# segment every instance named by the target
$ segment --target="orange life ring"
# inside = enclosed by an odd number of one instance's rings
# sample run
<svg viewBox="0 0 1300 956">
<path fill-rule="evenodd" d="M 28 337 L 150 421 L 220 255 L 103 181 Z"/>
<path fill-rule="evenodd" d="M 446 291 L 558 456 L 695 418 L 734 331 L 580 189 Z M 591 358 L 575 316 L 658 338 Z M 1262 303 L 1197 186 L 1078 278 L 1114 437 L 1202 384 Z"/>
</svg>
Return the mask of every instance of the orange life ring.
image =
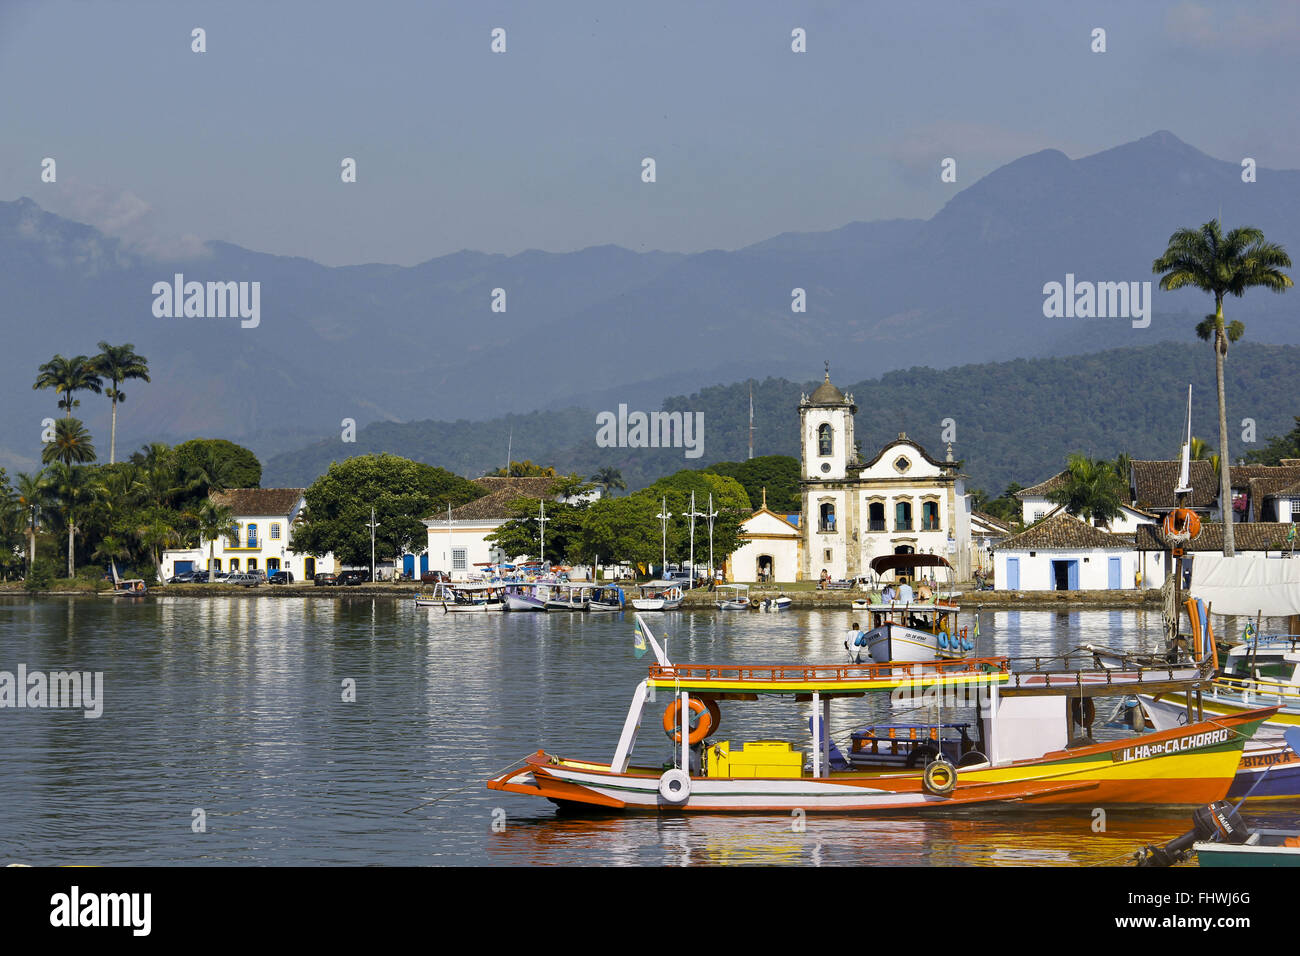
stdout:
<svg viewBox="0 0 1300 956">
<path fill-rule="evenodd" d="M 696 727 L 690 734 L 688 739 L 689 745 L 695 745 L 711 734 L 715 732 L 720 724 L 720 707 L 714 699 L 706 701 L 692 696 L 689 700 L 689 708 L 698 718 Z M 678 726 L 681 706 L 680 698 L 675 697 L 665 710 L 663 717 L 663 728 L 666 734 L 671 737 L 674 743 L 681 743 L 681 731 Z"/>
<path fill-rule="evenodd" d="M 1162 527 L 1167 538 L 1184 541 L 1197 537 L 1201 530 L 1201 519 L 1193 510 L 1186 508 L 1176 508 L 1166 515 Z"/>
</svg>

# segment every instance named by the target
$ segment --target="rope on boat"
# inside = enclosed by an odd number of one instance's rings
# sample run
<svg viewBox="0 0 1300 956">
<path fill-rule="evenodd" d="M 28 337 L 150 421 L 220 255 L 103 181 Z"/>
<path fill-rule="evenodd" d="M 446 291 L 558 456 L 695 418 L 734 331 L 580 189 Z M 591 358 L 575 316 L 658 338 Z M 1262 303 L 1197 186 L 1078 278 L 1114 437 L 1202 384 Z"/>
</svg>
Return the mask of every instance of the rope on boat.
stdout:
<svg viewBox="0 0 1300 956">
<path fill-rule="evenodd" d="M 477 780 L 457 788 L 442 791 L 443 795 L 401 812 L 406 814 L 441 801 L 453 795 L 480 785 L 481 781 Z M 534 754 L 530 753 L 496 771 L 489 774 L 489 779 L 494 778 L 526 762 Z"/>
</svg>

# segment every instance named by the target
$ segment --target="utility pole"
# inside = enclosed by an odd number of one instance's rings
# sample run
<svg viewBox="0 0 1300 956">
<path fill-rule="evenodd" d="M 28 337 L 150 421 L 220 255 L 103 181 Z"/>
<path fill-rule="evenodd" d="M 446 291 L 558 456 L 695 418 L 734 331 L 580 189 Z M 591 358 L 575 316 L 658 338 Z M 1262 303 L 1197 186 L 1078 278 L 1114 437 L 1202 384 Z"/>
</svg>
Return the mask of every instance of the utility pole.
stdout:
<svg viewBox="0 0 1300 956">
<path fill-rule="evenodd" d="M 545 563 L 544 550 L 544 526 L 547 521 L 552 520 L 545 516 L 544 507 L 544 500 L 539 503 L 539 519 L 538 517 L 540 536 L 539 557 L 539 561 L 544 564 Z"/>
<path fill-rule="evenodd" d="M 661 579 L 666 573 L 666 531 L 668 520 L 674 515 L 666 510 L 666 496 L 661 499 L 661 511 L 657 516 L 661 521 L 661 528 L 663 555 L 661 565 Z"/>
<path fill-rule="evenodd" d="M 375 510 L 372 505 L 371 512 L 371 519 L 368 525 L 371 533 L 371 583 L 375 582 L 375 530 L 379 525 L 375 519 Z"/>
<path fill-rule="evenodd" d="M 752 380 L 749 387 L 749 424 L 748 459 L 753 459 L 753 454 L 754 422 L 753 409 Z"/>
<path fill-rule="evenodd" d="M 687 516 L 691 518 L 690 531 L 690 548 L 691 586 L 694 587 L 697 576 L 696 569 L 694 563 L 694 529 L 695 519 L 703 515 L 696 510 L 695 493 L 693 490 L 691 496 L 691 509 Z"/>
<path fill-rule="evenodd" d="M 715 578 L 713 545 L 713 537 L 714 521 L 718 513 L 714 510 L 711 492 L 709 498 L 708 511 L 705 516 L 708 520 L 709 534 L 709 575 L 710 589 L 714 586 Z"/>
</svg>

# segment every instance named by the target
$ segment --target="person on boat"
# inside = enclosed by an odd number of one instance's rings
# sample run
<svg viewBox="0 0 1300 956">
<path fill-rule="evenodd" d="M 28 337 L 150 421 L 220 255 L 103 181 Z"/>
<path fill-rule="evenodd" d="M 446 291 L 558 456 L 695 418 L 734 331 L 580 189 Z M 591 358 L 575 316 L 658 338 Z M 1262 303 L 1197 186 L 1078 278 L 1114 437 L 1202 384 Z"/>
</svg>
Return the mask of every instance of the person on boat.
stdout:
<svg viewBox="0 0 1300 956">
<path fill-rule="evenodd" d="M 882 594 L 882 603 L 891 604 L 895 601 L 896 595 L 892 584 L 886 584 Z"/>
<path fill-rule="evenodd" d="M 933 598 L 933 592 L 929 582 L 922 582 L 917 591 L 917 596 L 920 601 L 927 602 Z"/>
<path fill-rule="evenodd" d="M 912 604 L 914 596 L 913 591 L 908 581 L 904 580 L 899 587 L 898 599 L 900 603 L 907 604 Z"/>
</svg>

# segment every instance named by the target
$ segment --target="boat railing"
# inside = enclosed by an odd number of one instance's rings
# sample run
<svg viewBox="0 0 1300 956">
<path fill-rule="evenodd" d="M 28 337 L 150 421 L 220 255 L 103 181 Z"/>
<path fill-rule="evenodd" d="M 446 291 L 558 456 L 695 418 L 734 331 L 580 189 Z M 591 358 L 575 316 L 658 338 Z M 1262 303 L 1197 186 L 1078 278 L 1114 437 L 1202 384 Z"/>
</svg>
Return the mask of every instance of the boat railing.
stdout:
<svg viewBox="0 0 1300 956">
<path fill-rule="evenodd" d="M 1215 679 L 1214 684 L 1215 688 L 1223 688 L 1235 693 L 1244 694 L 1254 694 L 1272 697 L 1300 699 L 1300 687 L 1292 683 L 1253 678 L 1221 677 Z"/>
<path fill-rule="evenodd" d="M 652 680 L 788 682 L 823 682 L 897 679 L 901 677 L 930 678 L 937 676 L 958 676 L 1008 673 L 1008 658 L 997 657 L 919 662 L 891 662 L 880 664 L 830 664 L 718 665 L 714 664 L 650 665 L 649 675 Z"/>
<path fill-rule="evenodd" d="M 1245 644 L 1258 647 L 1284 644 L 1289 644 L 1292 650 L 1296 649 L 1297 643 L 1300 643 L 1300 635 L 1290 634 L 1276 634 L 1272 635 L 1261 635 L 1248 639 Z"/>
<path fill-rule="evenodd" d="M 1031 685 L 1044 688 L 1074 686 L 1118 685 L 1125 686 L 1136 684 L 1199 680 L 1209 676 L 1207 668 L 1198 666 L 1190 662 L 1138 665 L 1123 668 L 1087 668 L 1072 666 L 1061 656 L 1049 657 L 1009 658 L 1010 680 L 1006 686 L 1010 689 Z"/>
</svg>

